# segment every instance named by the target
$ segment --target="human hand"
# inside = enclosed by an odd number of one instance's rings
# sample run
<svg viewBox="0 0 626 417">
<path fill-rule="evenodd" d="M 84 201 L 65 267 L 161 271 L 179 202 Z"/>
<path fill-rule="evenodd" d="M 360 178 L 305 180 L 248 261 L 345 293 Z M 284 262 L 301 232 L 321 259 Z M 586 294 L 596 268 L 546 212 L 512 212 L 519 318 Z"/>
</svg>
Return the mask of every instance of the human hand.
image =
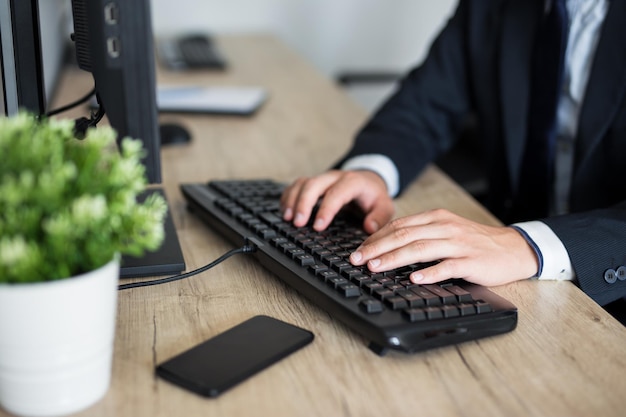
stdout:
<svg viewBox="0 0 626 417">
<path fill-rule="evenodd" d="M 432 266 L 413 272 L 410 277 L 411 281 L 417 284 L 429 284 L 452 278 L 462 278 L 467 281 L 486 286 L 495 286 L 534 276 L 538 270 L 538 261 L 534 251 L 518 231 L 510 227 L 497 227 L 480 224 L 461 217 L 444 209 L 436 209 L 394 220 L 369 237 L 349 258 L 354 265 L 366 265 L 372 272 L 382 272 L 413 263 L 439 261 Z"/>
<path fill-rule="evenodd" d="M 310 178 L 301 178 L 292 183 L 284 192 L 281 198 L 281 205 L 284 221 L 292 221 L 297 228 L 306 225 L 319 198 L 323 197 L 317 211 L 313 225 L 314 229 L 318 231 L 326 229 L 334 217 L 344 205 L 354 201 L 365 214 L 363 226 L 366 232 L 373 233 L 392 218 L 394 211 L 393 201 L 388 194 L 385 182 L 379 175 L 370 171 L 348 171 L 332 170 Z"/>
</svg>

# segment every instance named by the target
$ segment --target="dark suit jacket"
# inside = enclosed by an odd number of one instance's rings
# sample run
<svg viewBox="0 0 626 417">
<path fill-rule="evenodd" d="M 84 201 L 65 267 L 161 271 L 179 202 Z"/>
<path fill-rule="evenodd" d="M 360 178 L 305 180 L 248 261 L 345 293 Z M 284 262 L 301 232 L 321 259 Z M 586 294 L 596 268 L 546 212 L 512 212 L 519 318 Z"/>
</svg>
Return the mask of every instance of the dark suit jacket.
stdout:
<svg viewBox="0 0 626 417">
<path fill-rule="evenodd" d="M 511 207 L 519 179 L 528 112 L 530 63 L 536 25 L 542 12 L 543 0 L 499 0 L 481 1 L 461 0 L 457 10 L 433 44 L 425 62 L 407 75 L 397 91 L 363 128 L 346 158 L 367 153 L 384 154 L 394 161 L 399 171 L 402 189 L 414 179 L 425 166 L 451 147 L 468 115 L 473 115 L 477 120 L 489 182 L 488 208 L 506 222 L 513 222 Z M 570 215 L 542 219 L 562 240 L 570 256 L 581 288 L 601 305 L 626 295 L 626 280 L 608 283 L 604 272 L 626 264 L 626 0 L 612 0 L 601 33 L 580 117 L 570 201 Z"/>
</svg>

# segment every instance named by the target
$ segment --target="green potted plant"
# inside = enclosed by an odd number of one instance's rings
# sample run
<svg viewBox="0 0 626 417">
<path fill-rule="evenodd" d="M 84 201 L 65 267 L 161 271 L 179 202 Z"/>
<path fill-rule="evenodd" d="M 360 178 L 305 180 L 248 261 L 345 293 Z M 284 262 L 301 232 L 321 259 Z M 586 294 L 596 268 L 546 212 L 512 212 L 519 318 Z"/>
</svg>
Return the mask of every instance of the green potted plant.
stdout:
<svg viewBox="0 0 626 417">
<path fill-rule="evenodd" d="M 22 113 L 9 118 L 0 118 L 0 295 L 0 405 L 12 413 L 26 415 L 57 415 L 71 413 L 87 407 L 99 400 L 107 392 L 110 380 L 115 324 L 120 254 L 139 255 L 160 245 L 164 236 L 165 201 L 155 194 L 139 204 L 136 196 L 146 188 L 141 143 L 129 138 L 123 140 L 118 150 L 115 131 L 107 126 L 89 130 L 84 140 L 74 139 L 72 122 L 68 120 L 39 120 L 30 114 Z"/>
</svg>

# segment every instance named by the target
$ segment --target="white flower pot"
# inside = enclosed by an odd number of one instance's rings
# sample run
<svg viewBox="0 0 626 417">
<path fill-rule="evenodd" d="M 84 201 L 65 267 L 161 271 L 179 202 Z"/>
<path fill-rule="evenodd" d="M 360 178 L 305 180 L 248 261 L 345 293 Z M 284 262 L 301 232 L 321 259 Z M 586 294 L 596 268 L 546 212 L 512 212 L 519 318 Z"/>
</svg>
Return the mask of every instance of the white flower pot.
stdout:
<svg viewBox="0 0 626 417">
<path fill-rule="evenodd" d="M 18 284 L 0 284 L 0 405 L 9 412 L 24 416 L 55 416 L 68 414 L 87 408 L 102 398 L 108 390 L 111 374 L 117 300 L 117 287 L 119 275 L 119 261 L 115 259 L 100 269 L 68 279 L 38 283 Z"/>
</svg>

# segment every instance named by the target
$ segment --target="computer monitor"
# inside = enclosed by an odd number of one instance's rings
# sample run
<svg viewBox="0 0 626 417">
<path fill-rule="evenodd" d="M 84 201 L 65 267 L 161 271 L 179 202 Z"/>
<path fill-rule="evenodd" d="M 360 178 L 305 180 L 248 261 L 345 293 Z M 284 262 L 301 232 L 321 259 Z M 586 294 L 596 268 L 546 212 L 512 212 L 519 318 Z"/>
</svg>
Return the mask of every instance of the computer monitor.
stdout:
<svg viewBox="0 0 626 417">
<path fill-rule="evenodd" d="M 78 65 L 82 69 L 93 74 L 99 103 L 103 108 L 110 123 L 116 130 L 120 138 L 126 136 L 140 139 L 144 145 L 145 153 L 144 163 L 149 182 L 154 183 L 161 183 L 160 152 L 160 143 L 156 102 L 156 86 L 150 9 L 148 0 L 119 1 L 103 0 L 72 0 L 72 13 L 74 20 L 74 40 Z"/>
<path fill-rule="evenodd" d="M 21 109 L 25 109 L 40 115 L 45 110 L 45 95 L 40 33 L 38 0 L 0 0 L 0 91 L 1 95 L 0 114 L 8 116 L 14 115 Z"/>
<path fill-rule="evenodd" d="M 149 0 L 72 0 L 72 13 L 74 21 L 74 41 L 78 66 L 93 75 L 101 114 L 103 109 L 110 124 L 117 132 L 120 139 L 127 136 L 141 140 L 145 153 L 144 162 L 149 183 L 161 183 L 160 142 L 156 96 L 155 60 Z M 126 256 L 122 260 L 121 277 L 160 275 L 174 274 L 185 269 L 184 260 L 172 219 L 168 214 L 165 225 L 165 242 L 157 252 L 149 252 L 140 258 Z M 163 192 L 152 189 L 148 192 Z"/>
<path fill-rule="evenodd" d="M 148 181 L 153 184 L 161 182 L 160 143 L 156 97 L 154 57 L 149 0 L 71 0 L 74 20 L 74 38 L 79 66 L 93 75 L 95 87 L 101 106 L 113 128 L 118 132 L 120 138 L 129 136 L 142 141 L 145 152 L 144 162 Z M 39 16 L 39 0 L 0 0 L 0 66 L 1 72 L 0 89 L 2 101 L 0 110 L 3 115 L 11 116 L 24 109 L 40 115 L 46 114 L 43 56 L 40 29 L 43 19 L 52 19 L 49 15 Z M 156 252 L 149 252 L 141 257 L 123 256 L 120 276 L 127 277 L 175 274 L 185 269 L 184 258 L 169 210 L 165 222 L 165 241 Z M 159 189 L 150 188 L 149 192 L 163 192 Z"/>
</svg>

